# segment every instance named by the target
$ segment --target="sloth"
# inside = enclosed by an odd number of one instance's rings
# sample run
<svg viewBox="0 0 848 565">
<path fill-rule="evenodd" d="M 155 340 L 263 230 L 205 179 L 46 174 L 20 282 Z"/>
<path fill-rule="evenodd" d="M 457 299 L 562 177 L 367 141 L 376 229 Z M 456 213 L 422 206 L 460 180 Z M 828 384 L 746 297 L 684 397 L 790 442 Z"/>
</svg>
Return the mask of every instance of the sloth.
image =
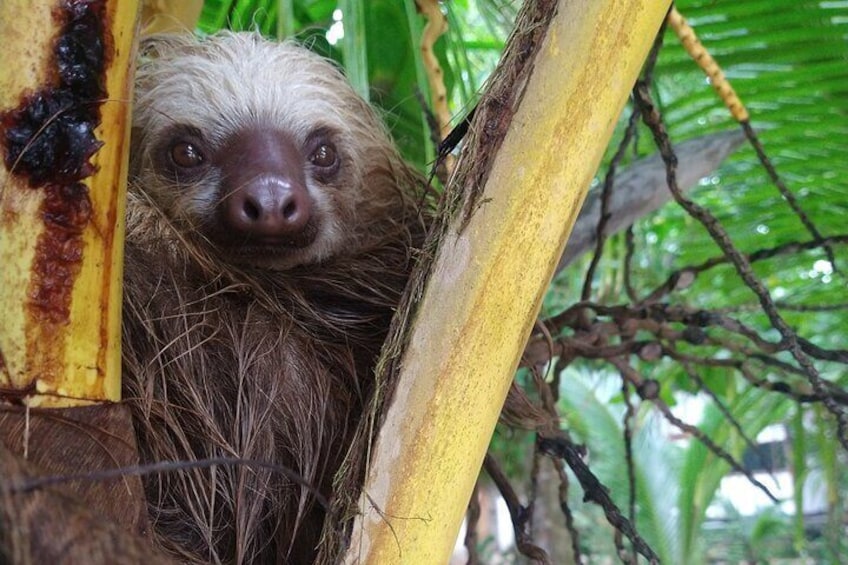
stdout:
<svg viewBox="0 0 848 565">
<path fill-rule="evenodd" d="M 274 43 L 249 33 L 224 33 L 210 37 L 158 36 L 143 42 L 137 74 L 127 210 L 123 336 L 124 399 L 131 409 L 142 462 L 242 460 L 242 464 L 195 465 L 144 479 L 154 541 L 182 562 L 309 563 L 314 559 L 326 512 L 320 501 L 333 497 L 332 484 L 373 388 L 373 367 L 425 231 L 424 180 L 400 158 L 377 113 L 355 93 L 334 64 L 293 43 Z"/>
</svg>

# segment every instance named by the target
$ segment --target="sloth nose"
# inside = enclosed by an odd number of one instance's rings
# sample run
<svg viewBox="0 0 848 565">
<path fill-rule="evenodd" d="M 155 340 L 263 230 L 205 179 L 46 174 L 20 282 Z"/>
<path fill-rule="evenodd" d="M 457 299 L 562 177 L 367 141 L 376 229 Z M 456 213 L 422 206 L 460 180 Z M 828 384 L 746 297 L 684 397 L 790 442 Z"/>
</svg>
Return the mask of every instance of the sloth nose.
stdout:
<svg viewBox="0 0 848 565">
<path fill-rule="evenodd" d="M 238 242 L 245 238 L 261 240 L 267 243 L 282 243 L 288 245 L 304 245 L 309 238 L 311 220 L 314 215 L 313 202 L 306 181 L 305 160 L 297 143 L 288 135 L 283 132 L 261 127 L 249 127 L 232 136 L 225 147 L 221 150 L 219 164 L 222 174 L 221 192 L 222 200 L 219 204 L 219 211 L 225 231 Z"/>
<path fill-rule="evenodd" d="M 226 199 L 224 214 L 226 222 L 231 229 L 242 234 L 260 238 L 271 238 L 290 237 L 298 234 L 305 228 L 312 214 L 311 200 L 305 187 L 297 183 L 292 183 L 276 175 L 264 175 L 243 185 L 240 190 L 236 190 Z"/>
</svg>

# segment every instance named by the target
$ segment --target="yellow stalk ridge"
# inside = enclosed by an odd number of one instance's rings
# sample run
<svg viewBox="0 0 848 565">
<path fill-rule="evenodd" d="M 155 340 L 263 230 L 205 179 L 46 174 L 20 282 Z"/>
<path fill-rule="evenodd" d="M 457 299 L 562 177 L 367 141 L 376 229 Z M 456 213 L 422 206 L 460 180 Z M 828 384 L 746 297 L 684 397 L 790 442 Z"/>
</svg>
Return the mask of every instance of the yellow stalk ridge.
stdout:
<svg viewBox="0 0 848 565">
<path fill-rule="evenodd" d="M 740 122 L 747 122 L 749 118 L 748 112 L 718 64 L 700 42 L 694 30 L 676 8 L 672 7 L 667 18 L 669 26 L 674 30 L 690 57 L 695 60 L 709 78 L 713 87 L 728 108 L 735 119 Z"/>
<path fill-rule="evenodd" d="M 99 0 L 88 2 L 4 0 L 0 4 L 0 35 L 6 63 L 0 66 L 0 260 L 0 310 L 3 314 L 0 341 L 0 400 L 36 406 L 64 407 L 120 398 L 120 319 L 124 205 L 125 201 L 134 33 L 137 3 Z"/>
</svg>

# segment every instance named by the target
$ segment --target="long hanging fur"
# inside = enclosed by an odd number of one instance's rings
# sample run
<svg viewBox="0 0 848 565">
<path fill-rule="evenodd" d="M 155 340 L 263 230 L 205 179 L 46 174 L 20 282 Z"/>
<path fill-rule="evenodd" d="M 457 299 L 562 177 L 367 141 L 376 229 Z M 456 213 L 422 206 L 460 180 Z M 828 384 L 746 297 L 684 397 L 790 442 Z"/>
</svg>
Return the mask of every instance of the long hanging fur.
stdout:
<svg viewBox="0 0 848 565">
<path fill-rule="evenodd" d="M 411 250 L 421 243 L 424 227 L 418 210 L 422 181 L 401 160 L 374 111 L 354 93 L 334 65 L 292 43 L 269 43 L 252 34 L 225 34 L 203 39 L 187 36 L 154 39 L 145 46 L 138 73 L 128 210 L 124 309 L 124 397 L 132 409 L 143 461 L 185 461 L 221 457 L 235 457 L 272 463 L 292 470 L 325 496 L 332 496 L 331 484 L 371 390 L 373 365 L 411 266 Z M 192 124 L 213 143 L 246 126 L 262 123 L 299 137 L 318 126 L 337 131 L 343 170 L 334 186 L 309 185 L 310 193 L 326 218 L 317 243 L 290 263 L 246 264 L 201 236 L 215 203 L 204 186 L 176 185 L 157 173 L 153 149 L 173 123 Z M 237 465 L 220 465 L 152 476 L 145 481 L 156 541 L 182 561 L 223 563 L 308 563 L 312 560 L 325 513 L 309 490 L 271 469 Z"/>
</svg>

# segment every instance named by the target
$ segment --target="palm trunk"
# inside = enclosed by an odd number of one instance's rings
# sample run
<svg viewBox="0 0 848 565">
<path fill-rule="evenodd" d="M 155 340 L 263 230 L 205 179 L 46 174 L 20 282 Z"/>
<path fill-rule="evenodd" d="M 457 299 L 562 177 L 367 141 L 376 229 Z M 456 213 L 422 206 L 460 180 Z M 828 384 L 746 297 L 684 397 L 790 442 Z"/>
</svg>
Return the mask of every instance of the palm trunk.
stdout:
<svg viewBox="0 0 848 565">
<path fill-rule="evenodd" d="M 449 212 L 412 327 L 398 342 L 404 345 L 395 393 L 373 450 L 346 563 L 443 563 L 448 560 L 472 489 L 515 369 L 539 309 L 540 302 L 619 115 L 668 8 L 668 0 L 635 3 L 618 0 L 580 2 L 526 1 L 502 62 L 477 111 L 468 141 L 447 194 Z"/>
<path fill-rule="evenodd" d="M 120 399 L 120 341 L 123 234 L 134 43 L 138 5 L 135 0 L 1 0 L 0 5 L 0 37 L 4 61 L 0 68 L 0 274 L 0 431 L 0 562 L 25 563 L 85 562 L 90 563 L 165 563 L 147 544 L 150 529 L 141 483 L 137 475 L 108 480 L 96 475 L 110 468 L 136 466 L 138 459 L 131 419 Z"/>
</svg>

